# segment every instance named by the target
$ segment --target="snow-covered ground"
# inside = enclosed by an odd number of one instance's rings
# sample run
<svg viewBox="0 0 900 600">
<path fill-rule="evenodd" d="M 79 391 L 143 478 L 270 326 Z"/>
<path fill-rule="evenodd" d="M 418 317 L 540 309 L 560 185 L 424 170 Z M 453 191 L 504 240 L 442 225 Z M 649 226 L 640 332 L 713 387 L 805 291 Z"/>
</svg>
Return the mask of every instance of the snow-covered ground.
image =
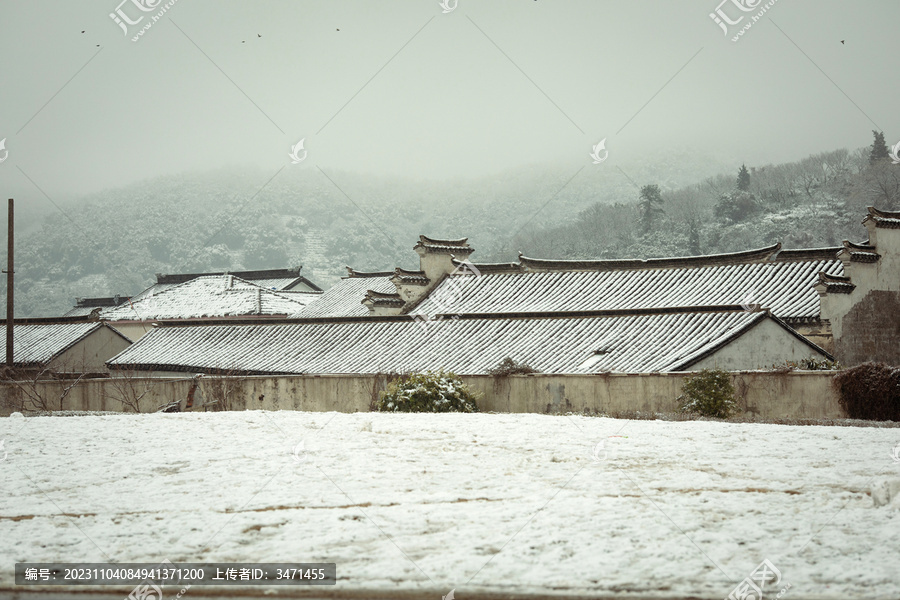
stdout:
<svg viewBox="0 0 900 600">
<path fill-rule="evenodd" d="M 622 420 L 525 414 L 357 414 L 250 411 L 246 412 L 14 418 L 0 418 L 0 588 L 12 588 L 15 561 L 119 562 L 337 562 L 338 589 L 422 590 L 422 597 L 436 599 L 454 589 L 460 599 L 477 592 L 598 594 L 620 592 L 724 598 L 766 558 L 781 572 L 784 598 L 900 598 L 900 512 L 891 506 L 875 507 L 868 489 L 879 478 L 900 476 L 900 464 L 890 454 L 900 440 L 899 429 Z"/>
</svg>

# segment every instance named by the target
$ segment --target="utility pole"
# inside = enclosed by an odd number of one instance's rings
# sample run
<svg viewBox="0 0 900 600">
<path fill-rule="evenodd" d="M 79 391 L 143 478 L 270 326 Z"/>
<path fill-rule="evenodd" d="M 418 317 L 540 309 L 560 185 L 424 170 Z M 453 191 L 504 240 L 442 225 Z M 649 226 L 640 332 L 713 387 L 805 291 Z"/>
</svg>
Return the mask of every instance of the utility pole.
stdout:
<svg viewBox="0 0 900 600">
<path fill-rule="evenodd" d="M 8 367 L 12 368 L 14 364 L 14 353 L 13 349 L 14 335 L 14 201 L 11 197 L 8 202 L 8 254 L 7 281 L 6 353 L 6 363 Z"/>
</svg>

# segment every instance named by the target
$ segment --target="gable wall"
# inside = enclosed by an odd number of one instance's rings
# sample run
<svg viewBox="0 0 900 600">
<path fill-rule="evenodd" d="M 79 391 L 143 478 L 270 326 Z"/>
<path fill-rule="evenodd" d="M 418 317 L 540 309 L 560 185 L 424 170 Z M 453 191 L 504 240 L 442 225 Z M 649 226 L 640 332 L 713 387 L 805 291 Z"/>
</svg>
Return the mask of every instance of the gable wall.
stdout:
<svg viewBox="0 0 900 600">
<path fill-rule="evenodd" d="M 53 370 L 61 372 L 84 372 L 96 373 L 108 371 L 105 362 L 125 349 L 131 344 L 107 327 L 101 327 L 84 338 L 52 361 L 49 366 Z"/>
<path fill-rule="evenodd" d="M 827 357 L 804 343 L 771 319 L 766 319 L 710 356 L 689 367 L 692 371 L 717 368 L 729 371 L 768 369 L 787 360 L 796 361 L 811 356 L 822 359 Z"/>
</svg>

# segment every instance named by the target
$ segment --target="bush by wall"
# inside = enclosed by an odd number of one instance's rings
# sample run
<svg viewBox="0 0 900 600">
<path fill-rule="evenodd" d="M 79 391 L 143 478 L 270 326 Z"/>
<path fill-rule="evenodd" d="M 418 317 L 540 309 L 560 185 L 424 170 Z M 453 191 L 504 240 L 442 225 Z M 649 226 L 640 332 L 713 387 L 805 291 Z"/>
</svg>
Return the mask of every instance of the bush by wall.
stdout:
<svg viewBox="0 0 900 600">
<path fill-rule="evenodd" d="M 487 374 L 495 376 L 505 376 L 517 374 L 533 374 L 539 372 L 524 362 L 519 362 L 510 357 L 506 357 L 496 366 L 487 370 Z"/>
<path fill-rule="evenodd" d="M 736 410 L 736 402 L 734 398 L 734 390 L 729 373 L 720 369 L 712 370 L 704 369 L 696 375 L 686 378 L 682 385 L 682 395 L 677 398 L 679 411 L 687 413 L 697 413 L 706 417 L 727 418 Z"/>
<path fill-rule="evenodd" d="M 821 359 L 811 356 L 796 361 L 786 360 L 778 364 L 774 364 L 772 368 L 777 372 L 786 372 L 794 370 L 841 370 L 843 367 L 839 362 L 827 359 Z"/>
<path fill-rule="evenodd" d="M 834 383 L 839 392 L 839 403 L 851 419 L 858 419 L 893 421 L 900 421 L 900 369 L 881 363 L 868 362 L 844 371 L 834 376 Z"/>
<path fill-rule="evenodd" d="M 469 390 L 468 386 L 453 374 L 441 371 L 410 374 L 390 384 L 387 391 L 381 393 L 381 397 L 375 404 L 375 411 L 396 412 L 477 412 L 478 395 Z"/>
</svg>

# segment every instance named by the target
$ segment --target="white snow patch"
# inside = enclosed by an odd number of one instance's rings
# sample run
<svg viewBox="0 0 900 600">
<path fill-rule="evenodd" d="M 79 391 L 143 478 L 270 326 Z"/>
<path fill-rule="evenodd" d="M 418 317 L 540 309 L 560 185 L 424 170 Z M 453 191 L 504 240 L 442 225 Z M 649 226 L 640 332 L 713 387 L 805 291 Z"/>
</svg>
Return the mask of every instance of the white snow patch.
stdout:
<svg viewBox="0 0 900 600">
<path fill-rule="evenodd" d="M 788 597 L 900 597 L 898 511 L 873 508 L 884 497 L 868 490 L 876 478 L 900 469 L 885 452 L 896 444 L 897 429 L 621 420 L 527 414 L 358 414 L 248 411 L 244 412 L 29 418 L 24 421 L 0 420 L 0 435 L 8 455 L 0 464 L 0 588 L 11 588 L 15 561 L 213 562 L 316 561 L 337 563 L 338 588 L 468 592 L 694 595 L 724 598 L 766 558 L 772 562 L 791 586 Z M 298 461 L 293 451 L 302 440 L 306 457 Z"/>
</svg>

